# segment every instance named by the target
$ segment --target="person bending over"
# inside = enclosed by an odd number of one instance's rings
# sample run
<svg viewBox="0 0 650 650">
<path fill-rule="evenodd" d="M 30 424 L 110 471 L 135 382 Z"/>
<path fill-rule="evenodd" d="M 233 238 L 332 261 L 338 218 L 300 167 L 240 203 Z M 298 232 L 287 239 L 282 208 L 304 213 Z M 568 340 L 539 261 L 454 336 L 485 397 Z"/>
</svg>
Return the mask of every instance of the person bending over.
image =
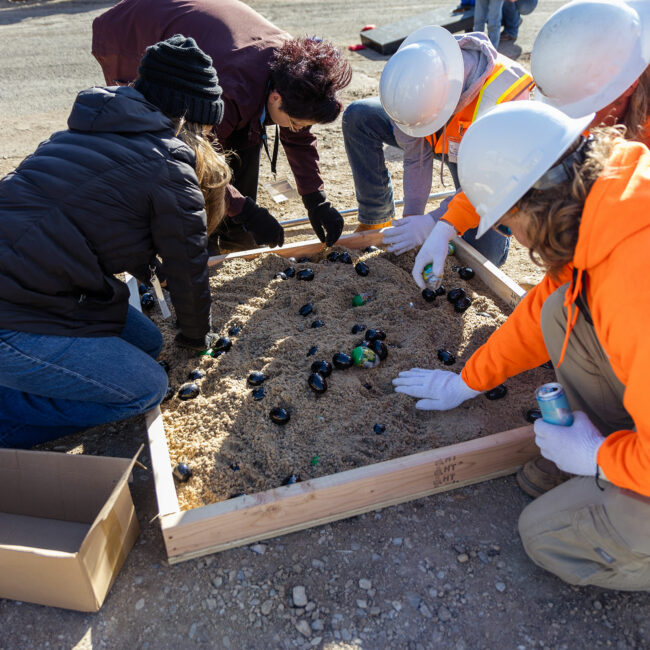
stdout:
<svg viewBox="0 0 650 650">
<path fill-rule="evenodd" d="M 320 171 L 316 138 L 310 131 L 311 125 L 334 122 L 343 107 L 336 94 L 350 83 L 351 66 L 331 43 L 314 37 L 294 38 L 239 0 L 123 0 L 93 21 L 92 53 L 101 65 L 107 84 L 127 84 L 135 78 L 139 59 L 147 46 L 178 32 L 194 38 L 200 47 L 218 63 L 220 81 L 223 88 L 224 118 L 213 128 L 219 143 L 230 153 L 233 179 L 227 190 L 227 217 L 210 240 L 210 251 L 251 249 L 262 245 L 281 246 L 284 241 L 284 229 L 269 212 L 256 204 L 261 147 L 265 148 L 275 174 L 278 142 L 282 144 L 312 226 L 320 240 L 331 246 L 339 238 L 343 227 L 342 215 L 327 200 Z M 268 147 L 266 129 L 274 124 L 276 135 L 272 152 Z"/>
</svg>

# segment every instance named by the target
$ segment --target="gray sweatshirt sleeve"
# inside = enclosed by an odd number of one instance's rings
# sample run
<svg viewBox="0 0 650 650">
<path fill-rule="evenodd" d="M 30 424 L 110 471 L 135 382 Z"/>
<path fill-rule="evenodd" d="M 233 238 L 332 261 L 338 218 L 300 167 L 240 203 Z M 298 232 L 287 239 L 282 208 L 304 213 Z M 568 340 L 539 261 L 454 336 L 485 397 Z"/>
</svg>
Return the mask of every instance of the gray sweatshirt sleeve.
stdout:
<svg viewBox="0 0 650 650">
<path fill-rule="evenodd" d="M 393 129 L 396 141 L 404 152 L 403 168 L 404 172 L 403 179 L 404 202 L 403 209 L 403 216 L 424 214 L 425 209 L 432 185 L 433 161 L 433 152 L 425 139 L 410 136 L 402 132 L 393 122 Z"/>
</svg>

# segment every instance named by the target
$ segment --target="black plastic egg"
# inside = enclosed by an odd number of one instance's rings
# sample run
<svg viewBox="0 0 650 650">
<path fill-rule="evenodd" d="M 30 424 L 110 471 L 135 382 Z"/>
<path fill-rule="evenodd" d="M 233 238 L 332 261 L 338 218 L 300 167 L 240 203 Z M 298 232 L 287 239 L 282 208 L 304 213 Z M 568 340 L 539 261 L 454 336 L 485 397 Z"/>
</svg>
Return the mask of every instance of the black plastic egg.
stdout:
<svg viewBox="0 0 650 650">
<path fill-rule="evenodd" d="M 338 369 L 346 369 L 351 367 L 353 363 L 350 355 L 340 352 L 334 354 L 332 361 L 333 365 Z"/>
<path fill-rule="evenodd" d="M 327 383 L 324 377 L 319 374 L 315 372 L 308 377 L 308 384 L 311 389 L 315 392 L 320 394 L 324 393 L 327 389 Z"/>
<path fill-rule="evenodd" d="M 292 256 L 293 257 L 289 257 L 288 260 L 291 264 L 295 264 L 297 262 L 296 258 Z"/>
<path fill-rule="evenodd" d="M 213 350 L 216 352 L 222 353 L 226 352 L 230 350 L 232 346 L 232 342 L 230 338 L 226 337 L 219 337 L 213 346 Z"/>
<path fill-rule="evenodd" d="M 200 394 L 200 390 L 197 384 L 193 382 L 187 382 L 182 385 L 179 389 L 178 394 L 178 398 L 182 400 L 188 400 L 196 398 Z"/>
<path fill-rule="evenodd" d="M 306 355 L 307 356 L 311 356 L 315 355 L 318 350 L 318 346 L 312 346 L 308 351 Z"/>
<path fill-rule="evenodd" d="M 374 432 L 378 435 L 382 434 L 384 433 L 386 428 L 385 425 L 381 424 L 375 424 L 373 428 Z"/>
<path fill-rule="evenodd" d="M 287 275 L 283 272 L 279 272 L 274 275 L 274 278 L 277 279 L 285 280 L 287 279 Z"/>
<path fill-rule="evenodd" d="M 229 466 L 232 471 L 238 471 L 240 470 L 240 466 L 236 463 L 231 463 Z"/>
<path fill-rule="evenodd" d="M 381 250 L 379 248 L 373 245 L 370 245 L 363 249 L 364 252 L 366 253 L 370 253 Z"/>
<path fill-rule="evenodd" d="M 300 308 L 298 313 L 302 316 L 305 317 L 311 313 L 312 313 L 313 309 L 313 305 L 310 301 L 310 303 L 307 303 Z"/>
<path fill-rule="evenodd" d="M 386 345 L 380 339 L 376 339 L 371 342 L 370 347 L 375 353 L 382 361 L 386 359 L 388 355 L 388 350 Z"/>
<path fill-rule="evenodd" d="M 327 256 L 327 260 L 331 261 L 329 262 L 334 262 L 338 261 L 340 254 L 336 251 L 331 251 Z"/>
<path fill-rule="evenodd" d="M 351 333 L 356 334 L 365 330 L 366 329 L 365 325 L 357 324 L 355 324 L 351 329 Z"/>
<path fill-rule="evenodd" d="M 365 340 L 372 342 L 373 341 L 378 340 L 382 341 L 386 339 L 386 334 L 381 330 L 371 328 L 366 331 L 364 336 Z"/>
<path fill-rule="evenodd" d="M 156 301 L 154 296 L 150 292 L 146 292 L 140 296 L 140 300 L 143 311 L 150 311 L 154 306 Z"/>
<path fill-rule="evenodd" d="M 306 263 L 310 261 L 310 258 L 305 256 L 303 256 L 296 261 L 299 263 Z"/>
<path fill-rule="evenodd" d="M 552 361 L 549 360 L 542 364 L 540 367 L 546 369 L 553 370 L 554 368 Z"/>
<path fill-rule="evenodd" d="M 193 370 L 188 374 L 188 379 L 193 381 L 201 379 L 205 376 L 205 372 L 198 368 Z"/>
<path fill-rule="evenodd" d="M 532 408 L 534 409 L 530 409 L 526 412 L 525 417 L 526 421 L 533 423 L 537 420 L 542 418 L 542 415 L 541 410 Z"/>
<path fill-rule="evenodd" d="M 461 313 L 468 309 L 471 304 L 472 304 L 470 298 L 465 295 L 457 300 L 454 304 L 454 310 L 459 313 Z"/>
<path fill-rule="evenodd" d="M 325 324 L 322 320 L 318 319 L 314 321 L 313 321 L 310 326 L 312 328 L 319 328 L 324 326 Z"/>
<path fill-rule="evenodd" d="M 185 463 L 178 463 L 173 469 L 173 476 L 180 482 L 187 482 L 192 475 L 192 469 Z"/>
<path fill-rule="evenodd" d="M 306 268 L 297 272 L 296 275 L 297 280 L 308 281 L 312 281 L 314 277 L 314 273 L 312 269 Z"/>
<path fill-rule="evenodd" d="M 340 254 L 338 260 L 339 262 L 347 264 L 352 264 L 352 258 L 350 254 L 346 251 L 345 251 L 341 253 Z"/>
<path fill-rule="evenodd" d="M 466 296 L 464 289 L 460 288 L 456 288 L 450 290 L 447 294 L 447 299 L 450 303 L 454 303 L 460 299 Z"/>
<path fill-rule="evenodd" d="M 234 336 L 238 335 L 241 331 L 242 327 L 238 325 L 234 325 L 229 328 L 228 333 L 229 336 Z"/>
<path fill-rule="evenodd" d="M 282 481 L 282 485 L 292 485 L 296 483 L 301 482 L 301 479 L 299 475 L 291 474 Z"/>
<path fill-rule="evenodd" d="M 507 393 L 507 388 L 503 383 L 490 390 L 485 392 L 486 398 L 490 400 L 495 400 L 503 398 Z"/>
<path fill-rule="evenodd" d="M 470 267 L 462 267 L 458 269 L 458 273 L 461 279 L 468 281 L 474 278 L 475 274 L 474 270 Z"/>
<path fill-rule="evenodd" d="M 252 396 L 255 401 L 258 401 L 264 398 L 266 392 L 264 387 L 263 386 L 259 386 L 252 390 Z"/>
<path fill-rule="evenodd" d="M 290 416 L 287 410 L 281 407 L 274 407 L 270 412 L 270 419 L 276 424 L 280 425 L 284 425 L 289 422 Z"/>
<path fill-rule="evenodd" d="M 437 296 L 436 292 L 433 290 L 429 288 L 425 288 L 422 292 L 421 294 L 424 300 L 428 302 L 434 302 Z"/>
<path fill-rule="evenodd" d="M 437 353 L 437 357 L 443 364 L 448 366 L 454 364 L 456 360 L 453 354 L 448 351 L 444 349 L 439 349 Z"/>
<path fill-rule="evenodd" d="M 311 365 L 311 371 L 319 374 L 323 377 L 327 377 L 331 374 L 332 370 L 332 366 L 329 362 L 322 360 L 314 361 Z"/>
<path fill-rule="evenodd" d="M 258 386 L 262 384 L 267 378 L 263 373 L 256 371 L 250 373 L 247 379 L 247 384 L 250 386 Z"/>
<path fill-rule="evenodd" d="M 439 285 L 441 286 L 437 289 L 435 291 L 436 296 L 440 296 L 445 295 L 446 291 L 446 289 L 444 285 Z"/>
<path fill-rule="evenodd" d="M 288 278 L 294 277 L 296 274 L 295 268 L 291 266 L 289 267 L 288 267 L 283 271 L 284 275 Z"/>
<path fill-rule="evenodd" d="M 166 393 L 162 401 L 164 402 L 170 400 L 174 393 L 174 391 L 171 386 L 168 386 L 167 389 Z"/>
<path fill-rule="evenodd" d="M 364 277 L 368 275 L 370 270 L 368 266 L 368 265 L 363 262 L 358 262 L 354 267 L 357 274 L 363 277 Z"/>
<path fill-rule="evenodd" d="M 167 361 L 163 360 L 159 360 L 158 363 L 164 370 L 167 374 L 169 374 L 170 368 L 169 364 Z"/>
<path fill-rule="evenodd" d="M 143 295 L 144 293 L 148 292 L 149 288 L 146 284 L 140 283 L 138 286 L 139 295 Z"/>
</svg>

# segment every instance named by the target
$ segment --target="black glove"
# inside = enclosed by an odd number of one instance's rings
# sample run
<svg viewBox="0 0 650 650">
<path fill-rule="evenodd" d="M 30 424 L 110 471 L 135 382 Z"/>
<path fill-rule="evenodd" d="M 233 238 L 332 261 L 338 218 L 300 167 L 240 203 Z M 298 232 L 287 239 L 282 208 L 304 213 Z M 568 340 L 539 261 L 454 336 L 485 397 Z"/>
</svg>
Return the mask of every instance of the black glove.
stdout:
<svg viewBox="0 0 650 650">
<path fill-rule="evenodd" d="M 177 345 L 181 347 L 195 351 L 201 352 L 212 347 L 215 341 L 219 338 L 218 334 L 209 331 L 204 337 L 196 338 L 190 338 L 180 333 L 176 335 L 174 340 Z"/>
<path fill-rule="evenodd" d="M 243 226 L 247 232 L 250 232 L 259 246 L 265 244 L 271 247 L 282 246 L 284 242 L 284 232 L 283 228 L 275 218 L 265 209 L 259 206 L 250 198 L 246 196 L 244 207 L 240 213 L 231 219 L 236 223 Z"/>
<path fill-rule="evenodd" d="M 313 229 L 320 240 L 328 246 L 332 246 L 340 237 L 344 226 L 344 220 L 340 213 L 326 200 L 326 194 L 322 191 L 315 191 L 302 197 L 303 203 L 308 212 L 308 216 Z"/>
</svg>

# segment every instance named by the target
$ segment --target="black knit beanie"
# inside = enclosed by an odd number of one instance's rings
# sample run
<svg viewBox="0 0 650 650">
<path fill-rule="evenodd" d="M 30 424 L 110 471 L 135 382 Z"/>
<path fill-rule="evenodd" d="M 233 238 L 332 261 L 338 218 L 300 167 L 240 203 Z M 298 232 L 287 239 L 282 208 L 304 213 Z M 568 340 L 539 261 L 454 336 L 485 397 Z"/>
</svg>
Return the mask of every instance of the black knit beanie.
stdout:
<svg viewBox="0 0 650 650">
<path fill-rule="evenodd" d="M 221 98 L 222 90 L 218 83 L 218 78 L 210 57 L 199 48 L 194 39 L 177 34 L 146 49 L 138 70 L 139 75 L 133 87 L 143 94 L 146 99 L 171 118 L 185 117 L 186 121 L 206 125 L 219 124 L 223 118 L 224 106 Z"/>
</svg>

